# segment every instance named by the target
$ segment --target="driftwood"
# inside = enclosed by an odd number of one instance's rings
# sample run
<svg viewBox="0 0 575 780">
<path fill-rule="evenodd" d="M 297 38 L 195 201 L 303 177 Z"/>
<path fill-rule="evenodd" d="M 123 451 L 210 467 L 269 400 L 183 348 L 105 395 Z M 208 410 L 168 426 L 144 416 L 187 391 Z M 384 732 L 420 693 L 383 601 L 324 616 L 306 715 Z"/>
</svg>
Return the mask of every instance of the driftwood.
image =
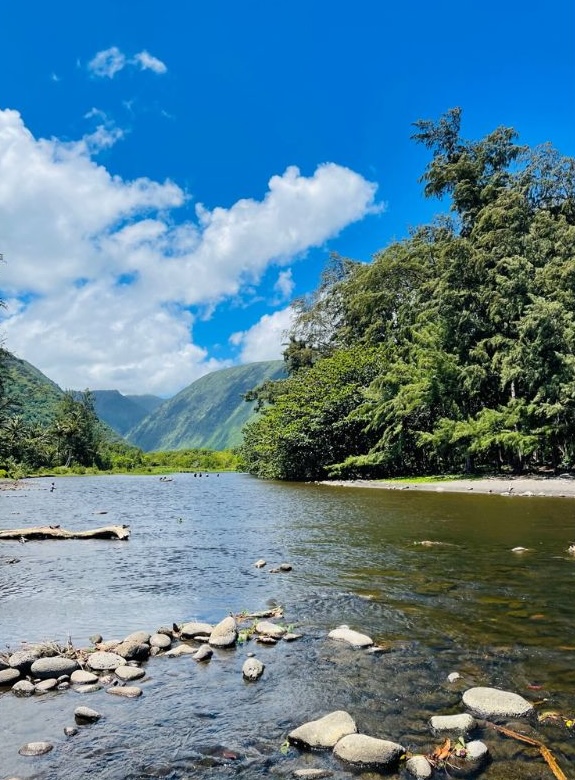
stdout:
<svg viewBox="0 0 575 780">
<path fill-rule="evenodd" d="M 128 540 L 130 535 L 130 530 L 127 526 L 119 525 L 113 525 L 85 531 L 71 531 L 63 529 L 58 526 L 42 526 L 18 529 L 0 530 L 0 540 L 21 540 L 19 541 L 54 539 L 107 539 Z"/>
</svg>

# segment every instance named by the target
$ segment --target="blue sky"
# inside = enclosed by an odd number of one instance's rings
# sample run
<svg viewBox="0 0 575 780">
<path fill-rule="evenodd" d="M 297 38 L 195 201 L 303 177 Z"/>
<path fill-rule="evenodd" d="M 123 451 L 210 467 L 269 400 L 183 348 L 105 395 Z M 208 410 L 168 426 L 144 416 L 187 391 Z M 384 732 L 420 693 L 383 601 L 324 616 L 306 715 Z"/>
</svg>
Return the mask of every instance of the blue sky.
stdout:
<svg viewBox="0 0 575 780">
<path fill-rule="evenodd" d="M 1 4 L 2 62 L 0 73 L 0 248 L 6 262 L 0 267 L 0 294 L 7 304 L 0 326 L 6 348 L 37 366 L 63 388 L 107 389 L 170 396 L 206 372 L 229 365 L 279 356 L 291 315 L 290 300 L 313 289 L 331 251 L 368 262 L 373 253 L 446 208 L 446 204 L 423 200 L 419 181 L 429 154 L 410 140 L 414 120 L 436 118 L 453 106 L 463 107 L 463 136 L 476 139 L 500 125 L 516 127 L 522 142 L 533 146 L 548 141 L 565 154 L 575 155 L 575 6 L 571 0 L 532 2 L 408 2 L 398 6 L 379 0 L 331 0 L 168 2 L 104 0 L 95 5 L 29 2 Z"/>
</svg>

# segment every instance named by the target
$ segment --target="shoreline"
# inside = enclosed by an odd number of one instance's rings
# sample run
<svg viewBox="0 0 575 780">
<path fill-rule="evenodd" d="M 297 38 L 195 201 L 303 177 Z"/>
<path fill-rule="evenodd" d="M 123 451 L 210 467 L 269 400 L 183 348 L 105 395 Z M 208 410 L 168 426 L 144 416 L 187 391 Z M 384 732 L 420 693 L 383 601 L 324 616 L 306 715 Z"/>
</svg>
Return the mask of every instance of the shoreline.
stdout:
<svg viewBox="0 0 575 780">
<path fill-rule="evenodd" d="M 444 493 L 473 493 L 483 495 L 489 494 L 502 496 L 570 498 L 575 498 L 575 479 L 558 477 L 494 477 L 481 478 L 434 480 L 429 482 L 381 480 L 325 480 L 318 483 L 324 485 L 335 487 L 377 489 L 402 491 L 406 490 Z"/>
</svg>

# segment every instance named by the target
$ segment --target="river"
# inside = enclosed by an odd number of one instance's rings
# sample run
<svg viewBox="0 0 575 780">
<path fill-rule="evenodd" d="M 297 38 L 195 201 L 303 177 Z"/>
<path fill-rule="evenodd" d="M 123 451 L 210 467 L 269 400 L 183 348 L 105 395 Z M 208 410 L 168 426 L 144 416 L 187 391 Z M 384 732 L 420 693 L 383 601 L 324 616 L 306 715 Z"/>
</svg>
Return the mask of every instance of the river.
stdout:
<svg viewBox="0 0 575 780">
<path fill-rule="evenodd" d="M 439 741 L 429 733 L 429 716 L 461 711 L 461 691 L 483 684 L 515 691 L 544 708 L 575 716 L 575 558 L 565 551 L 575 536 L 573 500 L 377 490 L 262 482 L 241 474 L 176 475 L 168 482 L 153 476 L 84 477 L 50 480 L 29 480 L 22 489 L 0 493 L 0 528 L 53 524 L 80 530 L 111 524 L 130 524 L 130 541 L 84 541 L 0 542 L 0 647 L 18 649 L 22 641 L 56 641 L 84 647 L 93 633 L 120 639 L 132 631 L 198 619 L 214 623 L 229 614 L 283 606 L 285 623 L 304 635 L 299 641 L 267 647 L 251 641 L 230 651 L 219 651 L 205 666 L 185 658 L 151 658 L 140 700 L 122 700 L 99 692 L 82 695 L 67 690 L 24 699 L 0 691 L 0 779 L 75 780 L 92 777 L 104 780 L 238 778 L 288 777 L 296 767 L 327 767 L 338 777 L 351 777 L 331 756 L 279 749 L 290 729 L 339 708 L 351 713 L 362 732 L 400 742 L 413 751 L 429 751 Z M 552 776 L 536 750 L 492 733 L 482 733 L 495 759 L 480 775 L 488 780 L 535 780 Z M 535 732 L 553 751 L 566 774 L 575 761 L 575 729 L 554 723 L 535 725 Z M 342 623 L 368 634 L 389 651 L 373 656 L 326 638 L 328 632 Z M 79 703 L 103 712 L 103 720 L 68 739 L 63 732 Z M 240 667 L 250 651 L 267 665 L 257 684 L 243 681 Z M 17 755 L 22 743 L 39 740 L 54 742 L 54 751 L 36 759 Z M 269 570 L 285 561 L 293 566 L 292 572 L 272 574 Z M 462 676 L 455 684 L 446 680 L 452 671 Z M 253 566 L 260 557 L 269 563 L 261 570 Z M 517 545 L 530 549 L 521 555 L 510 551 Z"/>
</svg>

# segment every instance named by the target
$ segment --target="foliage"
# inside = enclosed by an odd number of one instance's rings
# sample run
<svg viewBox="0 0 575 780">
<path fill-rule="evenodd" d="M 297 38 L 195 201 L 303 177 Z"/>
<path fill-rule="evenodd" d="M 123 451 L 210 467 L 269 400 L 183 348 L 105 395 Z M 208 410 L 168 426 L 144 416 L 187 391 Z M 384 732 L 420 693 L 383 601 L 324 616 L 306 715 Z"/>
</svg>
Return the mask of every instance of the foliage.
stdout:
<svg viewBox="0 0 575 780">
<path fill-rule="evenodd" d="M 461 110 L 453 109 L 437 121 L 417 121 L 415 139 L 433 152 L 422 179 L 427 197 L 450 198 L 451 214 L 414 230 L 408 239 L 387 246 L 369 264 L 333 257 L 316 293 L 298 304 L 296 320 L 285 355 L 291 378 L 254 392 L 263 407 L 261 418 L 246 429 L 242 456 L 247 470 L 260 476 L 310 480 L 323 476 L 391 476 L 470 471 L 480 468 L 521 470 L 541 466 L 563 470 L 575 466 L 575 160 L 562 157 L 548 145 L 535 150 L 518 145 L 515 130 L 500 127 L 477 142 L 461 138 Z"/>
</svg>

